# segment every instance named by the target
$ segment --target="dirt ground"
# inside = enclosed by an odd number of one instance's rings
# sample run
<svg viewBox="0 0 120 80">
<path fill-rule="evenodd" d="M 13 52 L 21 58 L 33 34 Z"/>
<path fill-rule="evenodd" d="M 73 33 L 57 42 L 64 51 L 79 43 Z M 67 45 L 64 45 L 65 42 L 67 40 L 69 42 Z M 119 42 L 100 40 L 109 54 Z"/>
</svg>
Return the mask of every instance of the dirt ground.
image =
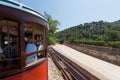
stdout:
<svg viewBox="0 0 120 80">
<path fill-rule="evenodd" d="M 48 58 L 48 80 L 64 80 L 61 73 L 58 69 L 53 62 L 51 58 Z"/>
</svg>

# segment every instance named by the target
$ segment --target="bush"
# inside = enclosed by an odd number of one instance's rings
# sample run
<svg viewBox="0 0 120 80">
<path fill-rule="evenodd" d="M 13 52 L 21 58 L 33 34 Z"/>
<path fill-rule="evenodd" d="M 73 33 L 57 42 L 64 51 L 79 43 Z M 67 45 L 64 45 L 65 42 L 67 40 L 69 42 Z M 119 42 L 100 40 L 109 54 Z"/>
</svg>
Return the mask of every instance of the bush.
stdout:
<svg viewBox="0 0 120 80">
<path fill-rule="evenodd" d="M 67 40 L 72 43 L 75 42 L 76 42 L 77 38 L 72 36 L 73 37 L 71 37 Z"/>
<path fill-rule="evenodd" d="M 104 41 L 95 41 L 94 40 L 93 45 L 101 46 L 105 46 L 106 42 Z"/>
<path fill-rule="evenodd" d="M 120 36 L 119 31 L 112 30 L 108 30 L 108 32 L 107 30 L 105 34 L 106 36 L 107 38 L 108 36 L 109 41 L 116 41 L 120 40 Z"/>
<path fill-rule="evenodd" d="M 96 38 L 95 41 L 104 41 L 105 39 L 105 37 L 104 36 L 100 36 Z"/>
<path fill-rule="evenodd" d="M 63 44 L 65 40 L 62 38 L 59 40 L 60 44 Z"/>
<path fill-rule="evenodd" d="M 83 44 L 94 45 L 101 46 L 105 46 L 106 44 L 106 42 L 104 41 L 95 41 L 91 39 L 83 39 L 79 41 L 78 42 L 78 43 Z"/>
<path fill-rule="evenodd" d="M 92 42 L 94 41 L 91 39 L 81 39 L 83 40 L 79 40 L 78 43 L 82 44 L 86 44 L 91 45 L 94 44 Z"/>
<path fill-rule="evenodd" d="M 52 45 L 50 44 L 54 45 L 56 43 L 56 39 L 54 37 L 50 36 L 48 36 L 48 45 Z"/>
<path fill-rule="evenodd" d="M 109 47 L 120 48 L 120 41 L 116 41 L 112 42 L 108 42 L 107 45 Z"/>
</svg>

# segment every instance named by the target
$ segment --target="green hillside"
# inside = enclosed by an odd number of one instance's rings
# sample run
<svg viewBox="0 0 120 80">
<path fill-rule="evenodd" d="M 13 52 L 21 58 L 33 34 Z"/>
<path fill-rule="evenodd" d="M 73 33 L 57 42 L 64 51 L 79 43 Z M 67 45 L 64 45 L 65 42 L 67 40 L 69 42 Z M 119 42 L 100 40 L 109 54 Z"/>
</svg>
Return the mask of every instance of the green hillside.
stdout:
<svg viewBox="0 0 120 80">
<path fill-rule="evenodd" d="M 75 26 L 72 27 L 56 33 L 55 36 L 57 37 L 58 41 L 62 42 L 64 41 L 68 41 L 72 43 L 79 43 L 93 45 L 104 46 L 119 47 L 120 47 L 120 20 L 113 22 L 107 22 L 101 21 L 88 23 L 82 24 Z"/>
</svg>

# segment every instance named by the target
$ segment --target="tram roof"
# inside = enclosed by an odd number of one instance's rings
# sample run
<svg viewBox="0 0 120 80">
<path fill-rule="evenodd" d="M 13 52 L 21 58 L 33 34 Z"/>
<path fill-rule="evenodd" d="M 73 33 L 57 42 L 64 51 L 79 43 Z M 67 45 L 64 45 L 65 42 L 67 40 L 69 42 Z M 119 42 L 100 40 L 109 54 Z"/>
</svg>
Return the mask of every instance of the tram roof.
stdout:
<svg viewBox="0 0 120 80">
<path fill-rule="evenodd" d="M 2 5 L 6 6 L 20 10 L 27 12 L 41 18 L 42 19 L 47 22 L 47 20 L 43 15 L 29 7 L 21 3 L 14 0 L 0 0 L 0 5 Z"/>
</svg>

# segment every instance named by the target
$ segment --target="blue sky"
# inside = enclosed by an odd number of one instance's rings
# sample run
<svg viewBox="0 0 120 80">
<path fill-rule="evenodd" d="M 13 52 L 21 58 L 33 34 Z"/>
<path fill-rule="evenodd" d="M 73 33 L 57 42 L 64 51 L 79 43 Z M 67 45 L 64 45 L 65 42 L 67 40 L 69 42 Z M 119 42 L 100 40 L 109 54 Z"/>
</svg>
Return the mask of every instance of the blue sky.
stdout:
<svg viewBox="0 0 120 80">
<path fill-rule="evenodd" d="M 57 20 L 62 24 L 58 26 L 59 30 L 60 31 L 69 27 L 72 27 L 76 25 L 82 24 L 88 22 L 97 21 L 102 20 L 110 22 L 115 21 L 120 19 L 120 0 L 18 0 L 32 8 L 43 14 L 44 12 L 45 11 L 52 16 L 52 18 Z"/>
</svg>

